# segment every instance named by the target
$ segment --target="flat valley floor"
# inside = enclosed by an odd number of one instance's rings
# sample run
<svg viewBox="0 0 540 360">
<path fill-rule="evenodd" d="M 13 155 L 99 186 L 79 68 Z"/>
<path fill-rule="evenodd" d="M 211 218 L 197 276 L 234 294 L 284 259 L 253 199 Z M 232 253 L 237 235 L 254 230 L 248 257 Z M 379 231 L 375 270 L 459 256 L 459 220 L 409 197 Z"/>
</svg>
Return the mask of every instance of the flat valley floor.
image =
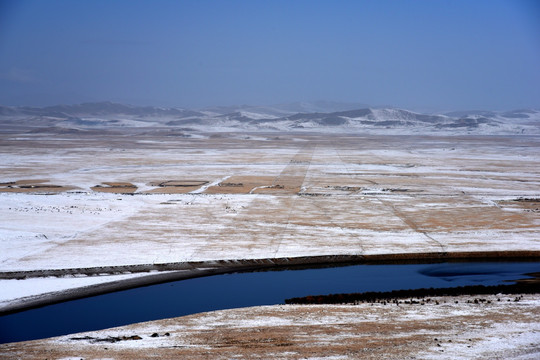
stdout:
<svg viewBox="0 0 540 360">
<path fill-rule="evenodd" d="M 235 133 L 199 134 L 190 137 L 140 130 L 119 132 L 49 134 L 36 132 L 0 134 L 0 288 L 0 307 L 34 296 L 139 275 L 131 274 L 70 278 L 39 277 L 39 270 L 79 269 L 82 276 L 87 268 L 233 259 L 258 259 L 329 255 L 384 255 L 431 253 L 500 253 L 509 252 L 539 254 L 540 247 L 540 138 L 524 136 L 407 136 Z M 27 280 L 9 280 L 7 274 L 14 271 L 33 273 Z M 538 350 L 540 338 L 536 328 L 533 345 Z"/>
</svg>

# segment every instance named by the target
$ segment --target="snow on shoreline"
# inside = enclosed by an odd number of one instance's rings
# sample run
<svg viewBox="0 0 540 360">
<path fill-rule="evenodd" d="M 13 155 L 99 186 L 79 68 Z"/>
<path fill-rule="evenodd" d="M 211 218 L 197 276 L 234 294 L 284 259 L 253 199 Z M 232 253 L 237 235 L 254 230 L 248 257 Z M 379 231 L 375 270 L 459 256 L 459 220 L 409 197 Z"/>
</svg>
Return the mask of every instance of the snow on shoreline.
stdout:
<svg viewBox="0 0 540 360">
<path fill-rule="evenodd" d="M 0 309 L 25 299 L 39 295 L 94 285 L 110 282 L 136 278 L 142 276 L 149 275 L 146 273 L 140 274 L 132 274 L 101 276 L 77 276 L 57 278 L 57 277 L 36 278 L 20 280 L 0 280 L 0 285 L 2 289 L 0 293 Z"/>
<path fill-rule="evenodd" d="M 0 355 L 8 354 L 26 358 L 44 355 L 59 358 L 66 352 L 79 358 L 123 358 L 150 352 L 162 357 L 183 357 L 197 359 L 220 357 L 227 358 L 322 358 L 329 359 L 364 358 L 405 358 L 442 359 L 471 358 L 486 359 L 501 358 L 536 359 L 540 353 L 540 324 L 536 321 L 540 307 L 540 298 L 537 294 L 520 296 L 516 302 L 514 296 L 500 295 L 482 295 L 482 301 L 475 303 L 476 296 L 434 297 L 424 304 L 395 306 L 381 303 L 363 303 L 356 305 L 274 305 L 215 311 L 174 318 L 145 322 L 114 328 L 68 335 L 29 342 L 0 345 Z"/>
</svg>

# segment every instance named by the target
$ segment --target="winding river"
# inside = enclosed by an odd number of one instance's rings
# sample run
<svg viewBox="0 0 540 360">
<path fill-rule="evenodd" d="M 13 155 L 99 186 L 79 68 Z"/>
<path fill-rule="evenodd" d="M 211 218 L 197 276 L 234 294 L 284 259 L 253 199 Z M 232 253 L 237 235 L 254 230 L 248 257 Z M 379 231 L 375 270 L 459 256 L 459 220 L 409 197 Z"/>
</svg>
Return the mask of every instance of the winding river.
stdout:
<svg viewBox="0 0 540 360">
<path fill-rule="evenodd" d="M 286 298 L 299 297 L 308 295 L 373 291 L 388 291 L 401 289 L 454 287 L 468 285 L 496 285 L 527 277 L 527 273 L 540 272 L 540 262 L 457 262 L 452 263 L 391 265 L 359 265 L 291 270 L 251 272 L 226 274 L 185 280 L 148 286 L 50 305 L 0 317 L 0 343 L 29 340 L 119 326 L 139 322 L 180 316 L 214 310 L 262 305 L 283 304 Z"/>
</svg>

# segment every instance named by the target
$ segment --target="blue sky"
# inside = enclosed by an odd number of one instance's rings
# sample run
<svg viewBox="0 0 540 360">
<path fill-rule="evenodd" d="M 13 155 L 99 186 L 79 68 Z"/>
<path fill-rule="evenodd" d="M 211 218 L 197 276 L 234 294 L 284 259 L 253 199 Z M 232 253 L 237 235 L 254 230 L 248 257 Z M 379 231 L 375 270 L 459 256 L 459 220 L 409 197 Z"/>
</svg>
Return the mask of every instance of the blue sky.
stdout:
<svg viewBox="0 0 540 360">
<path fill-rule="evenodd" d="M 0 0 L 0 104 L 41 106 L 106 100 L 141 105 L 196 107 L 245 104 L 260 105 L 300 101 L 324 100 L 396 106 L 413 109 L 439 110 L 540 108 L 540 1 L 516 0 L 337 1 L 268 0 L 264 1 L 173 1 L 53 0 L 41 1 L 19 0 Z"/>
</svg>

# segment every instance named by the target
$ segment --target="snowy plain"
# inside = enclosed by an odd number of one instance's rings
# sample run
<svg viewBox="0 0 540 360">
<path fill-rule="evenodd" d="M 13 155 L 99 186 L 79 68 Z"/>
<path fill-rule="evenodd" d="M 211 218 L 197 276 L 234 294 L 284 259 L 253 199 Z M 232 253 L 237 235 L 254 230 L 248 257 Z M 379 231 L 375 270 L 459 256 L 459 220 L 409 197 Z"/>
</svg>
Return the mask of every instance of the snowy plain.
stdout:
<svg viewBox="0 0 540 360">
<path fill-rule="evenodd" d="M 528 137 L 486 137 L 303 136 L 304 142 L 297 142 L 298 134 L 278 139 L 239 139 L 235 134 L 214 139 L 176 139 L 148 136 L 107 138 L 99 141 L 93 138 L 70 141 L 38 136 L 28 141 L 9 141 L 10 147 L 3 147 L 2 180 L 5 184 L 20 180 L 45 179 L 49 183 L 74 187 L 65 191 L 22 191 L 0 192 L 0 244 L 2 248 L 0 272 L 117 266 L 226 259 L 243 259 L 350 254 L 357 255 L 444 252 L 512 251 L 540 251 L 538 203 L 518 201 L 522 199 L 537 199 L 540 194 L 540 163 L 537 139 Z M 2 302 L 17 300 L 21 294 L 40 294 L 54 289 L 53 282 L 60 288 L 75 286 L 73 279 L 43 279 L 43 289 L 34 281 L 2 280 Z M 152 193 L 156 183 L 172 180 L 202 180 L 201 184 L 183 193 Z M 93 187 L 105 182 L 127 182 L 137 187 L 134 194 L 122 193 L 122 187 L 113 193 L 94 192 Z M 225 186 L 232 180 L 253 185 L 241 189 Z M 102 281 L 112 281 L 116 276 L 108 275 Z M 159 140 L 141 145 L 140 140 Z M 100 276 L 85 281 L 98 282 Z"/>
<path fill-rule="evenodd" d="M 0 246 L 0 309 L 30 298 L 71 289 L 146 276 L 148 272 L 85 275 L 85 269 L 233 259 L 257 259 L 330 255 L 379 255 L 433 253 L 540 252 L 540 171 L 540 140 L 534 136 L 405 136 L 362 134 L 333 135 L 302 132 L 291 134 L 202 133 L 197 136 L 166 136 L 153 132 L 121 135 L 104 132 L 102 136 L 75 134 L 50 135 L 42 133 L 0 134 Z M 521 311 L 507 304 L 482 327 L 475 327 L 477 308 L 450 308 L 445 312 L 419 308 L 397 314 L 379 305 L 362 310 L 358 307 L 332 320 L 317 308 L 259 308 L 193 315 L 200 318 L 170 319 L 166 327 L 156 323 L 137 325 L 147 333 L 178 330 L 183 336 L 147 338 L 142 342 L 120 341 L 113 346 L 128 355 L 111 356 L 120 359 L 134 355 L 127 350 L 155 349 L 160 346 L 185 346 L 199 352 L 204 339 L 194 346 L 183 338 L 197 330 L 214 331 L 219 324 L 247 330 L 306 325 L 328 324 L 329 328 L 345 327 L 343 332 L 321 336 L 319 350 L 336 340 L 339 344 L 354 335 L 354 324 L 380 319 L 400 319 L 404 332 L 408 323 L 418 325 L 412 336 L 429 332 L 425 319 L 473 317 L 470 330 L 475 344 L 459 343 L 451 349 L 446 343 L 443 355 L 436 344 L 412 349 L 422 358 L 453 358 L 473 353 L 484 359 L 501 349 L 510 354 L 518 348 L 538 349 L 538 324 L 524 317 L 514 327 L 501 318 Z M 63 338 L 46 345 L 66 350 L 62 357 L 87 356 L 70 350 L 97 347 Z M 81 269 L 79 276 L 38 276 L 41 270 Z M 527 297 L 526 314 L 538 314 L 538 297 Z M 19 280 L 1 277 L 14 272 L 32 272 L 32 276 Z M 160 186 L 170 181 L 177 183 L 201 183 L 197 186 Z M 122 330 L 112 330 L 90 336 L 129 334 Z M 99 189 L 110 184 L 125 184 L 100 193 Z M 339 352 L 326 358 L 347 358 Z M 41 188 L 46 183 L 66 188 Z M 222 322 L 215 317 L 234 315 Z M 294 354 L 281 353 L 284 358 L 294 358 Z M 255 314 L 268 311 L 262 318 Z M 365 315 L 359 321 L 358 311 Z"/>
</svg>

